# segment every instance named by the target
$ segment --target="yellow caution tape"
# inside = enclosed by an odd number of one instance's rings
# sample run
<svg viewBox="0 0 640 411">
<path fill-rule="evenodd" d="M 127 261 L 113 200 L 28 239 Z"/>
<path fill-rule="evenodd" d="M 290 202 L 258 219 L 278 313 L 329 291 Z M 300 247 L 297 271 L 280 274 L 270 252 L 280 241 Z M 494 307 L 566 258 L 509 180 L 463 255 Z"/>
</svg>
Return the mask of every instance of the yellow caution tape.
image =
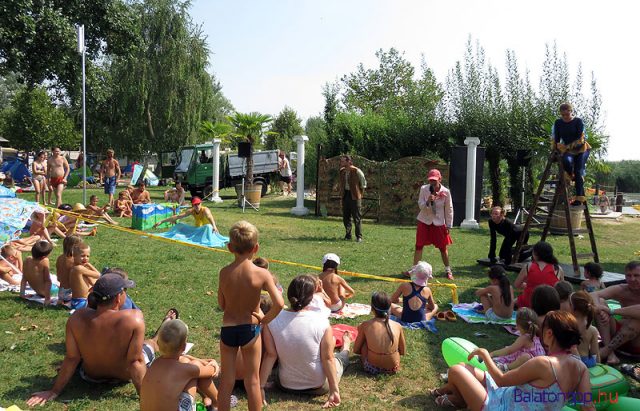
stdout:
<svg viewBox="0 0 640 411">
<path fill-rule="evenodd" d="M 109 228 L 128 233 L 170 243 L 174 243 L 186 246 L 222 253 L 232 254 L 231 252 L 225 249 L 212 248 L 204 246 L 180 241 L 159 236 L 142 231 L 111 224 L 92 219 L 93 216 L 88 216 L 72 212 L 60 210 L 49 207 L 46 208 L 63 215 L 67 215 Z M 390 282 L 411 282 L 407 279 L 380 276 L 343 270 L 339 270 L 339 274 L 349 276 L 369 279 Z M 458 287 L 456 284 L 445 283 L 441 283 L 437 281 L 429 284 L 429 288 L 447 288 L 451 291 L 452 301 L 455 305 L 459 303 L 457 291 Z M 304 268 L 322 272 L 322 267 L 298 263 L 266 258 L 267 262 Z"/>
</svg>

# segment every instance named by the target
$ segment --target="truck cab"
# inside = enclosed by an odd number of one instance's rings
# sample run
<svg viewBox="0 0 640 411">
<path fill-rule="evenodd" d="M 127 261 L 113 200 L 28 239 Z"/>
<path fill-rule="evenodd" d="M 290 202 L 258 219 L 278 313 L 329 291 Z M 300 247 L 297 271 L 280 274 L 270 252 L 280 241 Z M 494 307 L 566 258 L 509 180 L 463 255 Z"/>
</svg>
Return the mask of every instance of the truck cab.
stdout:
<svg viewBox="0 0 640 411">
<path fill-rule="evenodd" d="M 182 182 L 184 188 L 188 190 L 192 196 L 196 195 L 206 197 L 211 194 L 213 177 L 213 143 L 185 146 L 180 149 L 177 156 L 176 166 L 174 172 L 174 180 Z M 240 184 L 246 171 L 246 159 L 238 157 L 237 153 L 220 152 L 219 183 L 220 188 L 230 187 L 236 184 Z M 278 170 L 278 150 L 270 150 L 268 151 L 257 151 L 253 152 L 254 170 L 254 184 L 262 184 L 262 196 L 266 194 L 269 185 L 273 174 Z"/>
</svg>

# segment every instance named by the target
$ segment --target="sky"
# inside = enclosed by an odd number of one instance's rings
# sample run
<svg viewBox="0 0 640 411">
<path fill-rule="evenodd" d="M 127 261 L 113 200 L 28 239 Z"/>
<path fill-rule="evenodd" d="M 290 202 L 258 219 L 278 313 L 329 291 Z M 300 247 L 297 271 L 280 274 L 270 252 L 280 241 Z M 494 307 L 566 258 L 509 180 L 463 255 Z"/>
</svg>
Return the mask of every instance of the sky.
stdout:
<svg viewBox="0 0 640 411">
<path fill-rule="evenodd" d="M 418 69 L 423 55 L 439 82 L 444 82 L 448 71 L 463 57 L 469 37 L 483 47 L 490 63 L 504 76 L 506 50 L 515 51 L 522 72 L 529 70 L 532 84 L 537 88 L 546 45 L 556 44 L 559 51 L 566 53 L 572 82 L 580 63 L 587 86 L 593 72 L 602 96 L 605 132 L 610 136 L 607 160 L 640 159 L 640 144 L 635 139 L 640 127 L 635 126 L 637 101 L 640 97 L 640 60 L 638 53 L 640 4 L 630 0 L 610 2 L 584 0 L 580 2 L 477 0 L 193 0 L 190 13 L 195 23 L 201 25 L 210 49 L 210 69 L 221 83 L 223 92 L 239 112 L 255 111 L 276 115 L 286 106 L 293 108 L 303 120 L 321 113 L 324 105 L 322 86 L 358 69 L 359 62 L 369 69 L 377 65 L 376 50 L 396 47 Z"/>
</svg>

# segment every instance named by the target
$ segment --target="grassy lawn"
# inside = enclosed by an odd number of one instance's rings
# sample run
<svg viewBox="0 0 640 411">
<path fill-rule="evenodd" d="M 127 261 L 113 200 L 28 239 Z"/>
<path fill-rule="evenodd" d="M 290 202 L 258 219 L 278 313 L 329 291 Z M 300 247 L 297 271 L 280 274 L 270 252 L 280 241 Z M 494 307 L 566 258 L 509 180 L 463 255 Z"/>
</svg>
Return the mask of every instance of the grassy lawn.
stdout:
<svg viewBox="0 0 640 411">
<path fill-rule="evenodd" d="M 219 331 L 222 315 L 216 304 L 218 271 L 232 260 L 231 255 L 161 242 L 149 238 L 100 227 L 97 237 L 85 239 L 92 247 L 91 261 L 99 270 L 106 266 L 124 268 L 138 285 L 128 293 L 144 312 L 148 336 L 156 329 L 168 308 L 177 307 L 181 317 L 190 327 L 189 341 L 195 343 L 192 355 L 219 358 Z M 363 227 L 364 243 L 343 242 L 344 231 L 340 218 L 296 217 L 289 213 L 295 199 L 270 196 L 263 198 L 259 212 L 248 209 L 244 215 L 236 205 L 231 192 L 223 192 L 224 203 L 210 206 L 221 232 L 225 233 L 234 222 L 245 218 L 260 229 L 260 257 L 320 266 L 324 253 L 335 252 L 341 257 L 343 270 L 395 277 L 408 268 L 412 260 L 415 230 L 414 226 L 392 226 L 366 221 Z M 426 390 L 439 384 L 439 374 L 446 371 L 440 348 L 443 338 L 460 335 L 490 349 L 502 347 L 514 340 L 501 327 L 458 323 L 438 323 L 439 334 L 422 331 L 406 331 L 408 354 L 402 358 L 402 371 L 396 376 L 371 377 L 364 374 L 355 356 L 340 385 L 344 410 L 434 409 L 433 400 Z M 0 406 L 16 405 L 26 408 L 24 401 L 31 392 L 49 389 L 64 355 L 64 326 L 69 314 L 63 309 L 44 309 L 40 305 L 22 303 L 16 294 L 4 292 L 0 294 L 0 395 Z M 472 302 L 474 289 L 487 283 L 485 271 L 474 260 L 487 256 L 488 248 L 488 230 L 485 218 L 479 231 L 452 230 L 451 262 L 459 289 L 460 302 Z M 138 410 L 138 397 L 132 384 L 113 387 L 90 386 L 75 375 L 58 400 L 46 407 L 53 410 Z M 626 218 L 623 223 L 595 221 L 595 229 L 601 259 L 606 270 L 619 272 L 639 248 L 637 233 L 640 228 L 640 219 Z M 271 390 L 267 395 L 272 409 L 283 410 L 318 409 L 326 398 L 298 397 Z M 372 292 L 378 290 L 394 292 L 396 283 L 357 278 L 346 278 L 356 291 L 355 302 L 368 303 Z M 272 264 L 271 268 L 285 288 L 293 277 L 309 271 L 289 265 Z M 561 262 L 570 262 L 568 238 L 551 236 L 550 240 Z M 425 258 L 433 264 L 437 277 L 442 280 L 443 268 L 438 251 L 425 248 Z M 435 296 L 441 306 L 450 302 L 450 293 L 444 289 L 436 289 Z M 82 200 L 81 190 L 67 190 L 64 201 L 72 203 Z M 589 246 L 587 238 L 577 241 L 579 252 L 588 252 Z M 52 266 L 62 250 L 61 240 L 51 256 Z M 154 188 L 151 197 L 159 201 L 163 191 Z M 237 393 L 241 399 L 239 409 L 247 409 L 243 393 Z M 89 190 L 89 194 L 99 194 L 102 203 L 107 197 L 98 190 Z M 356 325 L 366 317 L 343 322 Z M 480 331 L 489 338 L 477 338 L 472 335 Z M 130 220 L 120 219 L 123 226 L 130 226 Z M 25 199 L 33 200 L 33 195 L 23 195 Z M 539 238 L 532 234 L 531 243 Z M 313 210 L 313 202 L 306 206 Z"/>
</svg>

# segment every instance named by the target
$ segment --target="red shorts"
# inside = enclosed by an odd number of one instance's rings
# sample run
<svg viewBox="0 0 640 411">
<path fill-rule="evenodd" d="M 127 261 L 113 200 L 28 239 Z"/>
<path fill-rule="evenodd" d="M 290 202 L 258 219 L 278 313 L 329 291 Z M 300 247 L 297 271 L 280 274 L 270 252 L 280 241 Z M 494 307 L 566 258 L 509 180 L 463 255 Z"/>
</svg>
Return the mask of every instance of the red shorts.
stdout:
<svg viewBox="0 0 640 411">
<path fill-rule="evenodd" d="M 50 185 L 54 188 L 55 188 L 61 184 L 63 184 L 64 178 L 65 177 L 51 177 L 49 181 Z"/>
<path fill-rule="evenodd" d="M 446 226 L 444 225 L 440 226 L 436 226 L 432 224 L 428 225 L 418 220 L 418 224 L 416 234 L 416 242 L 415 246 L 416 250 L 420 250 L 427 245 L 433 245 L 440 250 L 446 250 L 447 246 L 453 243 Z"/>
</svg>

